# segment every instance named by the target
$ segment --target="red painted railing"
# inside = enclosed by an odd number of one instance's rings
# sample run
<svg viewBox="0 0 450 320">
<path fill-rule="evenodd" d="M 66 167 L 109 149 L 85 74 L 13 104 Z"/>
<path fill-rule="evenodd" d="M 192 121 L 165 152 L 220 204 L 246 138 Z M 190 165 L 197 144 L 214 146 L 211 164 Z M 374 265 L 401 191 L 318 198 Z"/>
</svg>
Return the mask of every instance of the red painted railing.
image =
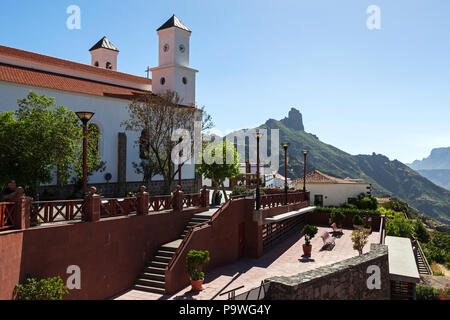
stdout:
<svg viewBox="0 0 450 320">
<path fill-rule="evenodd" d="M 183 251 L 193 234 L 194 230 L 210 224 L 215 220 L 217 216 L 221 213 L 227 208 L 228 208 L 231 203 L 234 200 L 230 199 L 214 213 L 209 220 L 197 225 L 191 227 L 183 239 L 180 245 L 175 252 L 168 264 L 166 268 L 166 270 L 171 270 L 173 266 L 177 261 L 179 257 Z"/>
<path fill-rule="evenodd" d="M 84 212 L 84 208 L 85 204 L 84 200 L 68 200 L 64 201 L 40 201 L 31 203 L 31 209 L 30 216 L 32 225 L 36 225 L 55 222 L 64 221 L 82 220 Z"/>
<path fill-rule="evenodd" d="M 197 193 L 199 194 L 188 194 L 184 195 L 183 204 L 184 207 L 196 207 L 200 206 L 201 202 L 201 193 Z"/>
<path fill-rule="evenodd" d="M 119 199 L 115 198 L 113 199 L 103 199 L 101 202 L 100 209 L 101 217 L 106 217 L 125 216 L 129 215 L 133 212 L 136 212 L 136 198 L 125 198 Z"/>
<path fill-rule="evenodd" d="M 1 203 L 0 204 L 0 230 L 5 230 L 14 227 L 14 215 L 15 203 L 5 202 Z"/>
<path fill-rule="evenodd" d="M 150 196 L 149 201 L 149 211 L 155 211 L 157 212 L 163 210 L 171 210 L 172 208 L 173 199 L 172 196 L 168 195 L 169 196 Z"/>
<path fill-rule="evenodd" d="M 261 198 L 261 208 L 263 209 L 267 208 L 271 208 L 285 205 L 285 194 L 270 194 L 268 195 L 262 195 Z M 287 204 L 291 204 L 298 203 L 304 201 L 306 201 L 306 194 L 302 192 L 297 192 L 299 193 L 288 193 L 288 199 Z"/>
</svg>

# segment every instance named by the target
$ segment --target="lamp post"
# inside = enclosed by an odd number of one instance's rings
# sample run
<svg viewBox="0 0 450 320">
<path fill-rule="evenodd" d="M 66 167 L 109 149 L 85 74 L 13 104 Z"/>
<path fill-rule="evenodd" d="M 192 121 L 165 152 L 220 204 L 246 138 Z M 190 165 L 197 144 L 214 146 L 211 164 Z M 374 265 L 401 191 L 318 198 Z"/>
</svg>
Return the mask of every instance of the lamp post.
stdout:
<svg viewBox="0 0 450 320">
<path fill-rule="evenodd" d="M 285 205 L 289 204 L 288 203 L 288 190 L 287 173 L 287 150 L 290 145 L 289 143 L 283 143 L 282 145 L 284 149 L 284 153 L 285 157 L 284 156 L 285 166 L 285 201 Z"/>
<path fill-rule="evenodd" d="M 263 134 L 258 131 L 257 131 L 255 135 L 255 136 L 257 140 L 257 179 L 256 198 L 256 210 L 260 210 L 260 161 L 259 148 L 260 138 L 261 138 Z"/>
<path fill-rule="evenodd" d="M 304 159 L 304 183 L 303 190 L 306 198 L 306 162 L 307 156 L 309 152 L 310 151 L 305 150 L 303 151 Z"/>
<path fill-rule="evenodd" d="M 86 194 L 87 192 L 87 125 L 90 120 L 91 120 L 95 113 L 91 112 L 76 112 L 76 114 L 81 121 L 83 125 L 83 179 L 82 177 L 83 181 L 82 180 L 83 186 L 83 193 Z"/>
</svg>

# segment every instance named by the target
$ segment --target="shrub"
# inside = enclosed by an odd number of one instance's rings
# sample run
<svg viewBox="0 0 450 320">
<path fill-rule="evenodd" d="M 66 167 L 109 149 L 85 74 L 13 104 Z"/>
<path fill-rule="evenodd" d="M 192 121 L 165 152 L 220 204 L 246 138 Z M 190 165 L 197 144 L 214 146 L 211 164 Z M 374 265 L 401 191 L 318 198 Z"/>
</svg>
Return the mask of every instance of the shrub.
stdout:
<svg viewBox="0 0 450 320">
<path fill-rule="evenodd" d="M 366 230 L 362 229 L 357 229 L 352 232 L 352 234 L 353 248 L 358 251 L 360 255 L 362 255 L 364 246 L 367 244 L 368 240 L 369 234 Z"/>
<path fill-rule="evenodd" d="M 241 185 L 242 186 L 235 186 L 232 191 L 231 196 L 249 196 L 254 194 L 254 191 L 250 190 L 246 187 Z"/>
<path fill-rule="evenodd" d="M 26 284 L 17 284 L 15 287 L 15 294 L 17 300 L 62 300 L 64 296 L 69 293 L 67 288 L 64 284 L 62 279 L 59 276 L 52 278 L 37 280 L 34 278 L 29 278 L 26 280 Z"/>
<path fill-rule="evenodd" d="M 191 250 L 188 254 L 186 258 L 186 264 L 187 272 L 190 277 L 190 279 L 194 281 L 203 280 L 204 278 L 204 272 L 201 271 L 203 265 L 209 262 L 210 260 L 209 252 L 207 251 L 201 251 Z"/>
<path fill-rule="evenodd" d="M 360 216 L 356 214 L 355 216 L 354 214 L 353 220 L 353 224 L 359 226 L 363 225 L 363 221 L 364 222 L 362 218 L 360 217 L 362 216 Z"/>
<path fill-rule="evenodd" d="M 332 212 L 330 216 L 332 221 L 333 222 L 337 224 L 337 225 L 341 225 L 343 222 L 345 218 L 345 214 L 341 211 L 335 211 L 337 212 Z"/>
<path fill-rule="evenodd" d="M 437 289 L 434 288 L 430 286 L 417 285 L 416 288 L 416 299 L 419 300 L 439 300 L 438 292 Z"/>
<path fill-rule="evenodd" d="M 317 233 L 318 232 L 318 228 L 314 226 L 309 225 L 305 225 L 305 226 L 302 231 L 302 233 L 305 237 L 305 244 L 309 246 L 310 245 L 310 241 Z"/>
<path fill-rule="evenodd" d="M 337 212 L 342 212 L 344 215 L 351 214 L 365 215 L 367 214 L 371 216 L 379 216 L 382 214 L 377 210 L 365 210 L 348 208 L 344 208 L 324 207 L 318 207 L 314 210 L 317 212 L 324 213 L 329 213 L 331 214 Z"/>
</svg>

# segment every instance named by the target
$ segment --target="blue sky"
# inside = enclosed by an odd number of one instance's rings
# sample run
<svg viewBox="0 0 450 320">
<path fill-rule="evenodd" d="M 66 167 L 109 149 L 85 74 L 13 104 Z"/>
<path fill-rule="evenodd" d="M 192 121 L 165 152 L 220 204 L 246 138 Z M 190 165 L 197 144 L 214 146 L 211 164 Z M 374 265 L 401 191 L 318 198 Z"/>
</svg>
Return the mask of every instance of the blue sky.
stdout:
<svg viewBox="0 0 450 320">
<path fill-rule="evenodd" d="M 29 1 L 19 0 L 0 3 L 0 44 L 84 63 L 90 63 L 89 48 L 105 34 L 120 50 L 118 65 L 119 71 L 145 76 L 146 66 L 157 66 L 157 30 L 174 12 L 193 32 L 191 40 L 191 66 L 200 71 L 197 80 L 197 101 L 200 106 L 205 105 L 213 117 L 217 128 L 223 132 L 227 130 L 254 127 L 265 122 L 268 118 L 283 119 L 292 106 L 298 108 L 303 114 L 306 131 L 316 134 L 322 140 L 352 154 L 382 153 L 393 159 L 408 162 L 427 156 L 433 147 L 450 146 L 450 0 L 395 1 L 373 0 L 319 0 L 311 1 L 289 0 L 268 1 L 262 0 L 192 0 L 186 1 L 150 0 L 108 1 L 63 0 Z M 81 30 L 66 29 L 67 7 L 73 4 L 81 7 Z M 366 10 L 369 5 L 378 5 L 381 10 L 381 30 L 369 30 L 366 26 L 367 15 Z"/>
</svg>

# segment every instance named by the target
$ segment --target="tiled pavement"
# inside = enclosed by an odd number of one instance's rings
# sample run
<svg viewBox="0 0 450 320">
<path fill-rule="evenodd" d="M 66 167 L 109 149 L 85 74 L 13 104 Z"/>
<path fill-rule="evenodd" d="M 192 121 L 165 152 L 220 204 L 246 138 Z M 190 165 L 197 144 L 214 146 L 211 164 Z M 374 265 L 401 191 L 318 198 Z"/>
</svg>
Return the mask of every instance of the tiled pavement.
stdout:
<svg viewBox="0 0 450 320">
<path fill-rule="evenodd" d="M 220 297 L 219 293 L 245 285 L 244 289 L 239 290 L 236 294 L 242 293 L 259 286 L 262 280 L 275 276 L 290 276 L 322 266 L 327 265 L 350 258 L 359 254 L 353 248 L 353 244 L 351 240 L 351 230 L 344 229 L 344 235 L 336 240 L 336 245 L 331 251 L 325 250 L 321 250 L 323 243 L 320 235 L 325 231 L 331 231 L 331 228 L 320 227 L 316 236 L 312 241 L 313 250 L 310 258 L 303 258 L 302 246 L 304 243 L 304 238 L 299 235 L 294 235 L 273 248 L 259 259 L 250 259 L 246 258 L 229 265 L 215 269 L 207 274 L 204 285 L 203 286 L 205 290 L 199 293 L 194 293 L 190 291 L 190 286 L 173 295 L 162 295 L 132 290 L 127 291 L 114 298 L 116 300 L 189 300 L 193 299 L 208 300 L 215 300 L 226 299 L 227 295 Z M 379 243 L 379 232 L 373 232 L 370 236 L 368 243 L 365 247 L 364 252 L 370 251 L 370 243 Z"/>
</svg>

